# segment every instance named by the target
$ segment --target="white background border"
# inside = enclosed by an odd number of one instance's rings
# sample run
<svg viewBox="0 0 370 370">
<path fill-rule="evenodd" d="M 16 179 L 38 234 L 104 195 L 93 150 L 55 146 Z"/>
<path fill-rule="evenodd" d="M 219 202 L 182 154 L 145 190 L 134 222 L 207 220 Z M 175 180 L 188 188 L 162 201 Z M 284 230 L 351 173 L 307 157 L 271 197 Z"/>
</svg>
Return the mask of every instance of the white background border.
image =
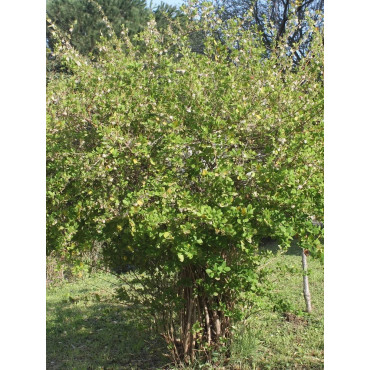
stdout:
<svg viewBox="0 0 370 370">
<path fill-rule="evenodd" d="M 370 4 L 364 1 L 325 0 L 325 251 L 325 370 L 361 369 L 369 366 L 369 274 L 370 246 L 368 234 L 370 229 L 369 205 L 370 174 L 370 137 L 369 133 L 370 83 L 368 41 Z M 16 1 L 3 3 L 1 10 L 1 121 L 0 125 L 1 185 L 1 266 L 0 270 L 1 292 L 1 367 L 5 369 L 45 369 L 45 140 L 45 2 Z"/>
<path fill-rule="evenodd" d="M 1 203 L 0 274 L 1 292 L 0 296 L 1 350 L 0 367 L 4 369 L 42 369 L 46 367 L 45 332 L 45 214 L 45 117 L 45 3 L 40 1 L 6 1 L 1 3 L 0 42 L 1 103 L 0 128 L 0 185 Z"/>
</svg>

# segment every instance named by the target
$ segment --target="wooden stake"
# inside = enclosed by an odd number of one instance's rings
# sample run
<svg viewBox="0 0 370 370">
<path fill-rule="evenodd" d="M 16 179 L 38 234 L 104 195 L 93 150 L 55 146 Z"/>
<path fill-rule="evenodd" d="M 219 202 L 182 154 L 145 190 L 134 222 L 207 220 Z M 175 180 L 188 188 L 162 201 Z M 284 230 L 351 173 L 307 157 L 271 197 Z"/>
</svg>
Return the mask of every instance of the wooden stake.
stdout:
<svg viewBox="0 0 370 370">
<path fill-rule="evenodd" d="M 306 249 L 302 249 L 302 257 L 303 277 L 303 291 L 306 304 L 306 308 L 308 313 L 311 313 L 312 309 L 311 302 L 311 297 L 309 289 L 308 273 L 308 269 L 307 260 L 308 250 Z"/>
</svg>

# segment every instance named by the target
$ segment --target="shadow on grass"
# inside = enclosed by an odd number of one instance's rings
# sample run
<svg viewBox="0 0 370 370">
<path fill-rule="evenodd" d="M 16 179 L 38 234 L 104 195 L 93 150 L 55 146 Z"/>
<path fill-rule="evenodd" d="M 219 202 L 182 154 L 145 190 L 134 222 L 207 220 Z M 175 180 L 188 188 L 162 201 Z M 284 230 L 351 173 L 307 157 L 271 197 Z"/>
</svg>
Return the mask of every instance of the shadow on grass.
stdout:
<svg viewBox="0 0 370 370">
<path fill-rule="evenodd" d="M 278 242 L 278 241 L 271 239 L 265 239 L 261 241 L 261 243 L 260 247 L 261 251 L 270 251 L 275 254 L 279 251 Z M 290 247 L 288 249 L 285 254 L 288 255 L 297 256 L 301 256 L 302 250 L 300 246 L 298 244 L 296 240 L 293 240 Z"/>
<path fill-rule="evenodd" d="M 116 303 L 108 302 L 100 302 L 90 296 L 90 300 L 78 300 L 74 302 L 67 300 L 55 303 L 48 303 L 47 308 L 49 317 L 47 325 L 47 369 L 157 369 L 169 361 L 164 358 L 165 344 L 160 336 L 155 336 L 149 327 L 149 322 L 138 311 Z"/>
</svg>

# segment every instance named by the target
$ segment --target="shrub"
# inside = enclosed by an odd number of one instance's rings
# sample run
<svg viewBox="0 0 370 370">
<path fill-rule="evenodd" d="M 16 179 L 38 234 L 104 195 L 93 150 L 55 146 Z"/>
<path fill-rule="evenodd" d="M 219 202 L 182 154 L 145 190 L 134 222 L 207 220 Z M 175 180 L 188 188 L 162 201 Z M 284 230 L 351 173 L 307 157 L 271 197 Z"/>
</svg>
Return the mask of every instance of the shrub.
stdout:
<svg viewBox="0 0 370 370">
<path fill-rule="evenodd" d="M 184 9 L 190 19 L 159 32 L 153 19 L 133 47 L 126 35 L 101 40 L 99 57 L 94 62 L 82 57 L 61 37 L 58 52 L 72 75 L 49 83 L 47 94 L 48 250 L 65 248 L 70 253 L 88 248 L 92 241 L 103 241 L 106 260 L 114 266 L 133 264 L 140 283 L 135 287 L 141 294 L 140 302 L 149 303 L 176 360 L 189 362 L 198 355 L 208 357 L 212 349 L 224 347 L 231 335 L 231 322 L 241 319 L 244 309 L 259 303 L 265 289 L 258 247 L 261 238 L 278 238 L 282 247 L 287 247 L 294 236 L 316 256 L 322 253 L 320 239 L 322 231 L 310 221 L 313 216 L 320 221 L 323 216 L 323 53 L 321 32 L 314 27 L 307 34 L 311 39 L 311 50 L 298 66 L 293 59 L 294 51 L 282 40 L 268 56 L 257 31 L 242 29 L 238 20 L 231 20 L 222 28 L 211 7 L 204 6 L 200 18 L 191 7 Z M 191 34 L 203 35 L 201 52 L 192 52 Z M 294 28 L 294 18 L 289 27 Z"/>
</svg>

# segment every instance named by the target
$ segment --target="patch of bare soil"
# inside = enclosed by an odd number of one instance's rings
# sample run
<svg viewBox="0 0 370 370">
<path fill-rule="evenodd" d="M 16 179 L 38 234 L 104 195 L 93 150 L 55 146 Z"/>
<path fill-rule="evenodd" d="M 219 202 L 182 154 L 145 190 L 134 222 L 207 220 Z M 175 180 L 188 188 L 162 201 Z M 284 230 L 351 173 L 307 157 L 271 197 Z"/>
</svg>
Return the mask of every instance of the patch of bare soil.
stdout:
<svg viewBox="0 0 370 370">
<path fill-rule="evenodd" d="M 307 320 L 292 313 L 286 312 L 282 314 L 288 323 L 289 322 L 296 325 L 307 325 Z"/>
</svg>

